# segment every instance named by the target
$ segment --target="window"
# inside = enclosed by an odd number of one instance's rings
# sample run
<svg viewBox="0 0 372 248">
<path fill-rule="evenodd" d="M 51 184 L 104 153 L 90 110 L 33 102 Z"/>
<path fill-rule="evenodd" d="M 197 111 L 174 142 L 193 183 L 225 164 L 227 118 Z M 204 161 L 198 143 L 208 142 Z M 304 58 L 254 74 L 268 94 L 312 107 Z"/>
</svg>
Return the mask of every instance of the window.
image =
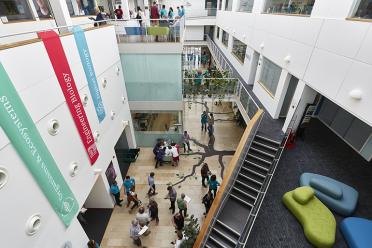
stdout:
<svg viewBox="0 0 372 248">
<path fill-rule="evenodd" d="M 235 38 L 233 38 L 233 43 L 232 52 L 240 62 L 244 63 L 245 56 L 247 45 L 242 42 L 239 40 Z"/>
<path fill-rule="evenodd" d="M 314 4 L 315 0 L 268 0 L 265 7 L 264 12 L 269 13 L 278 13 L 295 14 L 306 15 L 310 15 Z"/>
<path fill-rule="evenodd" d="M 25 0 L 0 0 L 0 17 L 4 17 L 8 20 L 10 21 L 15 20 L 28 20 L 33 19 L 30 8 L 27 2 L 29 1 Z"/>
<path fill-rule="evenodd" d="M 219 39 L 220 29 L 221 28 L 217 27 L 216 34 L 216 38 Z"/>
<path fill-rule="evenodd" d="M 48 0 L 33 0 L 34 5 L 39 18 L 42 19 L 49 18 L 53 18 L 53 17 L 50 5 Z"/>
<path fill-rule="evenodd" d="M 240 0 L 239 7 L 238 11 L 243 12 L 252 12 L 253 4 L 254 4 L 254 0 Z"/>
<path fill-rule="evenodd" d="M 354 17 L 368 19 L 372 19 L 372 0 L 361 0 L 357 10 L 354 16 Z"/>
<path fill-rule="evenodd" d="M 229 34 L 225 31 L 223 29 L 222 34 L 222 42 L 227 48 L 228 46 Z"/>
<path fill-rule="evenodd" d="M 222 8 L 222 0 L 219 0 L 219 10 L 223 9 Z"/>
<path fill-rule="evenodd" d="M 282 69 L 278 66 L 269 60 L 265 58 L 263 58 L 263 60 L 260 78 L 259 80 L 260 82 L 272 96 L 274 96 L 276 92 L 277 87 L 281 73 Z"/>
<path fill-rule="evenodd" d="M 91 15 L 95 15 L 95 9 L 98 8 L 97 3 L 95 0 L 83 0 L 85 1 L 77 0 L 66 0 L 66 3 L 71 17 L 72 16 Z"/>
<path fill-rule="evenodd" d="M 232 9 L 232 4 L 233 0 L 225 0 L 225 11 L 231 11 Z"/>
</svg>

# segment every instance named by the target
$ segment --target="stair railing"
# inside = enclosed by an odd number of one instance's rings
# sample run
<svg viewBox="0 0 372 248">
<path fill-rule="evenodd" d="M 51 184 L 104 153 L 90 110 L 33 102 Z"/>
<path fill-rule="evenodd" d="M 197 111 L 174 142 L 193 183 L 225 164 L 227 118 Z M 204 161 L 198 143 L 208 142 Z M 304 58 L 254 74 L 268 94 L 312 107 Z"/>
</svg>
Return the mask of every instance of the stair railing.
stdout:
<svg viewBox="0 0 372 248">
<path fill-rule="evenodd" d="M 207 215 L 199 232 L 199 234 L 194 244 L 193 248 L 197 248 L 204 247 L 206 242 L 215 223 L 229 196 L 238 174 L 240 170 L 242 165 L 244 164 L 245 158 L 256 134 L 264 114 L 264 110 L 259 109 L 254 116 L 249 122 L 239 143 L 235 153 L 227 168 L 224 178 L 219 189 L 210 209 Z"/>
</svg>

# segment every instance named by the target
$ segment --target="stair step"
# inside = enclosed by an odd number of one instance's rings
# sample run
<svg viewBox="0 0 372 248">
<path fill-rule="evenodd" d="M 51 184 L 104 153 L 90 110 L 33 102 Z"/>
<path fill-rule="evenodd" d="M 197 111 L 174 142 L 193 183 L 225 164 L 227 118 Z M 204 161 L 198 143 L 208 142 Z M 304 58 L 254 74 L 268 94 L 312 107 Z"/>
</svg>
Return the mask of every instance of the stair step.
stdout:
<svg viewBox="0 0 372 248">
<path fill-rule="evenodd" d="M 241 185 L 242 185 L 247 188 L 252 189 L 250 190 L 257 192 L 257 193 L 261 192 L 257 189 L 255 189 L 255 188 L 248 185 L 239 180 L 234 181 L 238 183 Z"/>
<path fill-rule="evenodd" d="M 235 245 L 237 244 L 237 240 L 232 239 L 232 238 L 227 235 L 223 231 L 218 229 L 219 228 L 213 227 L 212 231 L 214 231 L 218 233 L 218 234 L 222 236 L 227 240 L 231 242 L 231 243 Z"/>
<path fill-rule="evenodd" d="M 225 228 L 230 231 L 235 235 L 238 237 L 240 237 L 240 233 L 234 229 L 218 219 L 216 219 L 216 222 Z"/>
<path fill-rule="evenodd" d="M 247 162 L 248 164 L 260 169 L 265 171 L 267 172 L 270 170 L 267 168 L 262 166 L 250 161 L 246 160 L 245 159 L 246 164 Z"/>
<path fill-rule="evenodd" d="M 264 179 L 266 178 L 266 175 L 264 175 L 258 172 L 253 170 L 246 167 L 244 167 L 244 164 L 241 168 L 244 170 L 256 175 Z"/>
<path fill-rule="evenodd" d="M 249 151 L 247 155 L 266 164 L 269 165 L 273 164 L 272 163 L 272 162 L 257 156 L 253 154 Z"/>
<path fill-rule="evenodd" d="M 231 197 L 248 206 L 252 208 L 253 208 L 253 205 L 245 201 L 237 196 L 233 194 L 230 194 Z"/>
<path fill-rule="evenodd" d="M 217 243 L 218 247 L 225 248 L 230 248 L 224 244 L 220 241 L 216 239 L 216 238 L 212 236 L 212 235 L 211 233 L 209 237 L 216 245 Z"/>
<path fill-rule="evenodd" d="M 253 143 L 254 144 L 258 146 L 260 146 L 273 151 L 273 152 L 277 152 L 278 148 L 273 148 L 275 147 L 270 146 L 258 141 L 254 140 Z"/>
<path fill-rule="evenodd" d="M 239 173 L 239 176 L 241 176 L 252 182 L 257 184 L 261 186 L 263 183 L 256 180 L 252 178 L 241 173 Z"/>
<path fill-rule="evenodd" d="M 244 191 L 240 189 L 235 186 L 234 185 L 233 189 L 236 190 L 242 194 L 243 194 L 255 201 L 257 198 L 256 197 L 251 195 Z"/>
<path fill-rule="evenodd" d="M 273 159 L 275 158 L 275 154 L 273 154 L 263 151 L 261 147 L 261 149 L 259 149 L 253 146 L 251 146 L 250 149 L 257 152 L 269 157 L 273 158 Z"/>
<path fill-rule="evenodd" d="M 259 139 L 264 140 L 268 142 L 274 144 L 272 145 L 280 146 L 280 142 L 276 141 L 271 139 L 258 134 L 257 135 L 256 133 L 255 138 L 257 137 Z"/>
</svg>

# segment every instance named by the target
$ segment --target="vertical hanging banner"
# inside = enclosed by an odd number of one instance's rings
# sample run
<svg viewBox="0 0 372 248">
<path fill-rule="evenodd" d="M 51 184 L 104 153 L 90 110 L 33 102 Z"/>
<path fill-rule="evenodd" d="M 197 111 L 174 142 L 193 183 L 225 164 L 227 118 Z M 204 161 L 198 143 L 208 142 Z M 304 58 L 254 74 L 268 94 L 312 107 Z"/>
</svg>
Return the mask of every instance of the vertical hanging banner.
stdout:
<svg viewBox="0 0 372 248">
<path fill-rule="evenodd" d="M 92 97 L 96 112 L 99 122 L 101 122 L 105 117 L 105 111 L 100 92 L 95 72 L 87 43 L 84 31 L 80 26 L 73 27 L 73 32 L 75 40 L 79 53 L 80 57 L 84 70 L 88 84 L 89 89 Z"/>
<path fill-rule="evenodd" d="M 15 149 L 33 176 L 54 210 L 66 226 L 70 225 L 72 220 L 79 210 L 78 204 L 72 192 L 58 168 L 54 160 L 36 127 L 33 121 L 1 63 L 0 64 L 0 80 L 1 84 L 0 91 L 0 124 Z"/>
<path fill-rule="evenodd" d="M 38 37 L 42 39 L 47 52 L 62 90 L 68 106 L 85 148 L 92 166 L 98 158 L 99 154 L 95 144 L 93 135 L 82 103 L 70 68 L 60 39 L 59 35 L 53 31 L 47 31 L 45 32 L 39 32 Z"/>
</svg>

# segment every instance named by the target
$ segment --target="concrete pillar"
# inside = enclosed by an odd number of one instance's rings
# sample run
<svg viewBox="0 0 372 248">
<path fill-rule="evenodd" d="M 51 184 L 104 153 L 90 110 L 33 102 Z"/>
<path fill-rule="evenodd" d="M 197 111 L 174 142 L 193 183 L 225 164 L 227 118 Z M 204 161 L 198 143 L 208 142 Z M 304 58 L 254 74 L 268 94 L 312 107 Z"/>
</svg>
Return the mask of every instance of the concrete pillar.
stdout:
<svg viewBox="0 0 372 248">
<path fill-rule="evenodd" d="M 130 18 L 129 9 L 129 5 L 128 0 L 123 0 L 121 1 L 121 5 L 123 12 L 123 19 L 125 20 L 129 20 Z"/>
<path fill-rule="evenodd" d="M 67 4 L 65 0 L 52 0 L 54 1 L 50 1 L 50 6 L 51 6 L 55 21 L 58 27 L 59 26 L 70 26 L 73 24 L 68 9 Z M 69 31 L 68 28 L 63 28 L 58 31 L 61 33 L 65 33 Z"/>
</svg>

